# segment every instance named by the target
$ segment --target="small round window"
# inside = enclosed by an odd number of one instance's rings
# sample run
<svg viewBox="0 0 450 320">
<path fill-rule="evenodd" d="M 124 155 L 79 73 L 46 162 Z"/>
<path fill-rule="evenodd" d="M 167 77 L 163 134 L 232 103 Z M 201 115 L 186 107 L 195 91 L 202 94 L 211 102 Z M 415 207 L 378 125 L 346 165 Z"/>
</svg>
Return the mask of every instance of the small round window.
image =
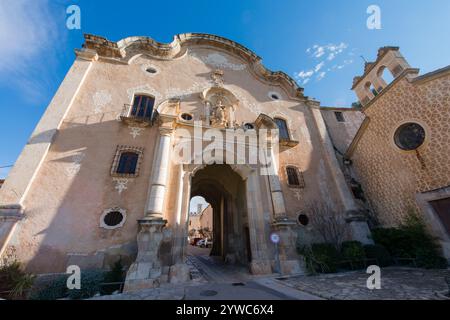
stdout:
<svg viewBox="0 0 450 320">
<path fill-rule="evenodd" d="M 272 91 L 268 93 L 268 96 L 273 100 L 279 100 L 281 96 L 280 95 L 278 92 Z"/>
<path fill-rule="evenodd" d="M 307 226 L 309 222 L 309 219 L 307 215 L 305 214 L 299 214 L 297 220 L 298 218 L 298 223 L 304 226 Z"/>
<path fill-rule="evenodd" d="M 191 118 L 193 118 L 191 114 L 185 113 L 184 112 L 181 116 L 182 119 L 186 121 L 189 121 L 193 119 Z"/>
<path fill-rule="evenodd" d="M 151 74 L 156 74 L 157 72 L 157 70 L 155 68 L 151 67 L 147 67 L 146 69 L 146 73 L 147 72 Z"/>
<path fill-rule="evenodd" d="M 254 129 L 254 125 L 250 123 L 245 123 L 244 126 L 245 129 L 248 130 Z"/>
<path fill-rule="evenodd" d="M 115 208 L 111 208 L 104 211 L 100 219 L 100 225 L 102 228 L 109 229 L 115 229 L 123 226 L 125 222 L 126 216 L 126 211 L 123 209 L 116 207 Z"/>
<path fill-rule="evenodd" d="M 396 131 L 394 135 L 394 141 L 397 146 L 401 149 L 407 151 L 414 150 L 418 148 L 424 143 L 425 139 L 425 131 L 423 127 L 416 123 L 406 123 L 400 126 Z"/>
<path fill-rule="evenodd" d="M 124 217 L 123 216 L 121 212 L 117 211 L 114 211 L 107 213 L 104 218 L 104 223 L 108 226 L 113 227 L 118 225 L 122 222 Z"/>
</svg>

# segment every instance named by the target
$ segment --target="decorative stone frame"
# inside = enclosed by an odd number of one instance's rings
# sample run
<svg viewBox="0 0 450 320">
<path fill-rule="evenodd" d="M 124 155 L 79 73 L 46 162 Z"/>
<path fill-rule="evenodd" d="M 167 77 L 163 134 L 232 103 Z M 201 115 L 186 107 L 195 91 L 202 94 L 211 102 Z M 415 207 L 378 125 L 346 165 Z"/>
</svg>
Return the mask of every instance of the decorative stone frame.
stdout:
<svg viewBox="0 0 450 320">
<path fill-rule="evenodd" d="M 433 208 L 430 203 L 432 201 L 450 198 L 450 186 L 439 189 L 421 193 L 417 193 L 415 197 L 418 206 L 422 212 L 428 225 L 429 225 L 434 232 L 437 237 L 440 241 L 442 246 L 444 256 L 450 260 L 450 236 L 447 231 L 437 214 Z"/>
<path fill-rule="evenodd" d="M 106 229 L 111 230 L 119 228 L 121 228 L 124 224 L 126 220 L 127 215 L 126 214 L 126 210 L 122 208 L 118 207 L 113 207 L 103 211 L 102 215 L 100 217 L 100 227 Z M 117 212 L 121 213 L 123 217 L 122 221 L 118 224 L 114 226 L 110 226 L 105 223 L 104 220 L 107 214 L 111 212 Z"/>
<path fill-rule="evenodd" d="M 289 188 L 298 189 L 304 189 L 306 186 L 303 173 L 296 165 L 290 164 L 288 164 L 284 166 L 283 174 L 284 173 L 286 180 L 286 182 Z M 299 185 L 293 185 L 289 184 L 289 182 L 287 170 L 289 168 L 294 168 L 297 175 L 297 178 L 299 182 Z"/>
<path fill-rule="evenodd" d="M 431 135 L 430 132 L 431 132 L 427 124 L 422 121 L 424 120 L 413 118 L 409 118 L 396 123 L 391 130 L 389 134 L 391 146 L 393 146 L 394 149 L 403 154 L 408 154 L 415 153 L 424 149 L 430 140 Z M 395 142 L 395 134 L 398 128 L 407 123 L 416 123 L 418 124 L 424 129 L 425 133 L 425 137 L 424 141 L 421 146 L 420 145 L 417 149 L 411 150 L 405 150 L 400 148 Z"/>
<path fill-rule="evenodd" d="M 110 171 L 111 176 L 115 177 L 128 178 L 133 178 L 138 176 L 143 156 L 144 148 L 140 147 L 136 147 L 123 145 L 118 145 L 115 154 L 111 168 L 111 173 Z M 136 166 L 136 169 L 134 174 L 127 174 L 117 173 L 117 171 L 119 164 L 121 154 L 125 152 L 133 152 L 138 154 L 138 158 Z"/>
<path fill-rule="evenodd" d="M 282 120 L 285 121 L 288 133 L 288 140 L 293 140 L 292 137 L 292 132 L 291 127 L 292 123 L 291 122 L 285 115 L 281 115 L 277 113 L 277 114 L 272 115 L 272 114 L 270 115 L 276 124 L 275 119 L 277 118 Z M 281 138 L 280 136 L 280 140 L 282 140 Z M 278 129 L 278 126 L 277 127 Z"/>
</svg>

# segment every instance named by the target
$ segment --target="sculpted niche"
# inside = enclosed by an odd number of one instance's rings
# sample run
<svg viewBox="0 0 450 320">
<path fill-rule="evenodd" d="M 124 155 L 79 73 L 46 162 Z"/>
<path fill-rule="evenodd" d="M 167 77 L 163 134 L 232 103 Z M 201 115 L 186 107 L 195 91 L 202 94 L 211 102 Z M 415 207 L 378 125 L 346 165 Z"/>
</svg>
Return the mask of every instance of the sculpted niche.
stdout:
<svg viewBox="0 0 450 320">
<path fill-rule="evenodd" d="M 223 87 L 223 71 L 219 70 L 215 70 L 211 75 L 214 85 L 202 92 L 201 97 L 205 105 L 204 112 L 202 119 L 206 125 L 219 128 L 234 128 L 240 125 L 235 121 L 235 113 L 236 109 L 239 104 L 239 101 L 233 93 Z"/>
</svg>

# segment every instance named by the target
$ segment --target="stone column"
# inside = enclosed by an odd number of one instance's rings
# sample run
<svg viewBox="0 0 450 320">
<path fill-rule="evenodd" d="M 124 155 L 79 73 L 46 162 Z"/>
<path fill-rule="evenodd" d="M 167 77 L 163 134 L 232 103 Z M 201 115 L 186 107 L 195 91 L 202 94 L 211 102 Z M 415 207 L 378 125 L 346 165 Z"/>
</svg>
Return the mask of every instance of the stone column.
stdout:
<svg viewBox="0 0 450 320">
<path fill-rule="evenodd" d="M 155 287 L 159 287 L 160 283 L 160 278 L 162 274 L 162 270 L 158 255 L 160 246 L 163 236 L 162 230 L 167 221 L 160 219 L 161 220 L 152 219 L 154 220 L 143 219 L 138 221 L 140 226 L 140 230 L 137 236 L 138 254 L 135 262 L 130 267 L 127 273 L 124 288 L 125 292 L 138 290 Z"/>
<path fill-rule="evenodd" d="M 144 218 L 138 221 L 140 230 L 137 236 L 138 248 L 138 254 L 136 260 L 130 267 L 127 273 L 125 282 L 124 291 L 132 291 L 147 288 L 158 287 L 161 281 L 162 269 L 159 257 L 159 253 L 161 242 L 163 238 L 163 229 L 168 220 L 163 219 L 164 201 L 166 193 L 166 186 L 170 161 L 172 127 L 167 125 L 159 127 L 160 133 L 160 139 L 154 156 L 150 186 L 149 198 L 146 212 Z"/>
<path fill-rule="evenodd" d="M 152 173 L 149 199 L 145 218 L 151 220 L 155 219 L 160 220 L 163 218 L 164 200 L 166 193 L 166 186 L 170 162 L 171 140 L 173 129 L 165 127 L 160 127 L 160 137 L 158 147 L 155 153 L 152 169 Z"/>
<path fill-rule="evenodd" d="M 271 257 L 268 257 L 267 241 L 265 236 L 266 234 L 264 228 L 265 221 L 264 220 L 264 214 L 260 199 L 262 195 L 258 179 L 258 171 L 254 169 L 248 176 L 246 180 L 246 193 L 247 211 L 249 232 L 250 244 L 252 260 L 250 264 L 250 269 L 252 274 L 268 274 L 272 273 L 271 261 Z"/>
<path fill-rule="evenodd" d="M 346 219 L 350 227 L 353 239 L 359 241 L 364 244 L 373 244 L 373 240 L 371 238 L 371 233 L 364 215 L 363 211 L 358 207 L 350 189 L 345 180 L 345 178 L 337 160 L 331 139 L 329 136 L 327 129 L 318 105 L 312 105 L 310 109 L 315 120 L 324 151 L 323 154 L 332 175 L 337 190 L 345 211 Z"/>
<path fill-rule="evenodd" d="M 278 172 L 274 171 L 278 168 L 273 152 L 273 149 L 270 147 L 263 152 L 265 158 L 266 164 L 271 163 L 271 167 L 275 169 L 268 177 L 268 182 L 270 190 L 274 214 L 274 219 L 282 218 L 286 218 L 286 212 L 283 194 L 281 189 L 281 185 L 279 179 Z M 271 154 L 268 158 L 267 153 Z"/>
<path fill-rule="evenodd" d="M 281 270 L 282 274 L 300 274 L 304 272 L 303 264 L 301 258 L 296 251 L 296 239 L 297 233 L 294 231 L 297 225 L 295 220 L 289 218 L 286 213 L 284 198 L 278 173 L 279 169 L 277 161 L 274 154 L 273 148 L 269 147 L 268 149 L 270 156 L 267 158 L 267 153 L 263 152 L 265 156 L 273 165 L 274 170 L 268 177 L 268 182 L 271 194 L 273 209 L 272 231 L 280 236 L 279 249 L 279 255 Z M 272 143 L 278 143 L 278 138 L 275 138 Z"/>
<path fill-rule="evenodd" d="M 211 104 L 208 100 L 205 104 L 205 125 L 208 126 L 210 125 L 210 116 L 211 108 Z"/>
</svg>

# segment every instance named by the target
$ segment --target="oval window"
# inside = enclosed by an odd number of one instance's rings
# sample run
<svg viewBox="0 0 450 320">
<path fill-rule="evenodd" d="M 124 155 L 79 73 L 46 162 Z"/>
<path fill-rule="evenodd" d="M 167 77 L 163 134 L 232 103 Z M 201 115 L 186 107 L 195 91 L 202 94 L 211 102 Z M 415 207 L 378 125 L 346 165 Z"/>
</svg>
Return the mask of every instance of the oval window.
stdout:
<svg viewBox="0 0 450 320">
<path fill-rule="evenodd" d="M 118 211 L 111 211 L 105 215 L 103 220 L 104 220 L 105 225 L 106 225 L 110 227 L 118 226 L 123 221 L 124 217 L 122 213 Z"/>
<path fill-rule="evenodd" d="M 250 123 L 245 123 L 244 126 L 245 129 L 249 130 L 254 129 L 254 125 Z"/>
<path fill-rule="evenodd" d="M 157 72 L 157 70 L 156 69 L 152 67 L 148 67 L 146 70 L 146 72 L 150 73 L 151 74 L 156 74 Z"/>
<path fill-rule="evenodd" d="M 305 214 L 299 214 L 298 216 L 298 220 L 299 224 L 303 225 L 304 226 L 308 225 L 309 221 L 309 219 L 307 215 Z"/>
<path fill-rule="evenodd" d="M 424 143 L 425 139 L 425 132 L 424 128 L 420 125 L 416 123 L 410 122 L 411 123 L 406 123 L 400 126 L 396 131 L 394 135 L 394 141 L 397 146 L 402 150 L 409 151 L 414 150 L 418 148 Z"/>
<path fill-rule="evenodd" d="M 191 114 L 185 113 L 184 112 L 181 116 L 182 119 L 186 121 L 189 121 L 193 119 L 191 118 L 193 118 Z"/>
</svg>

